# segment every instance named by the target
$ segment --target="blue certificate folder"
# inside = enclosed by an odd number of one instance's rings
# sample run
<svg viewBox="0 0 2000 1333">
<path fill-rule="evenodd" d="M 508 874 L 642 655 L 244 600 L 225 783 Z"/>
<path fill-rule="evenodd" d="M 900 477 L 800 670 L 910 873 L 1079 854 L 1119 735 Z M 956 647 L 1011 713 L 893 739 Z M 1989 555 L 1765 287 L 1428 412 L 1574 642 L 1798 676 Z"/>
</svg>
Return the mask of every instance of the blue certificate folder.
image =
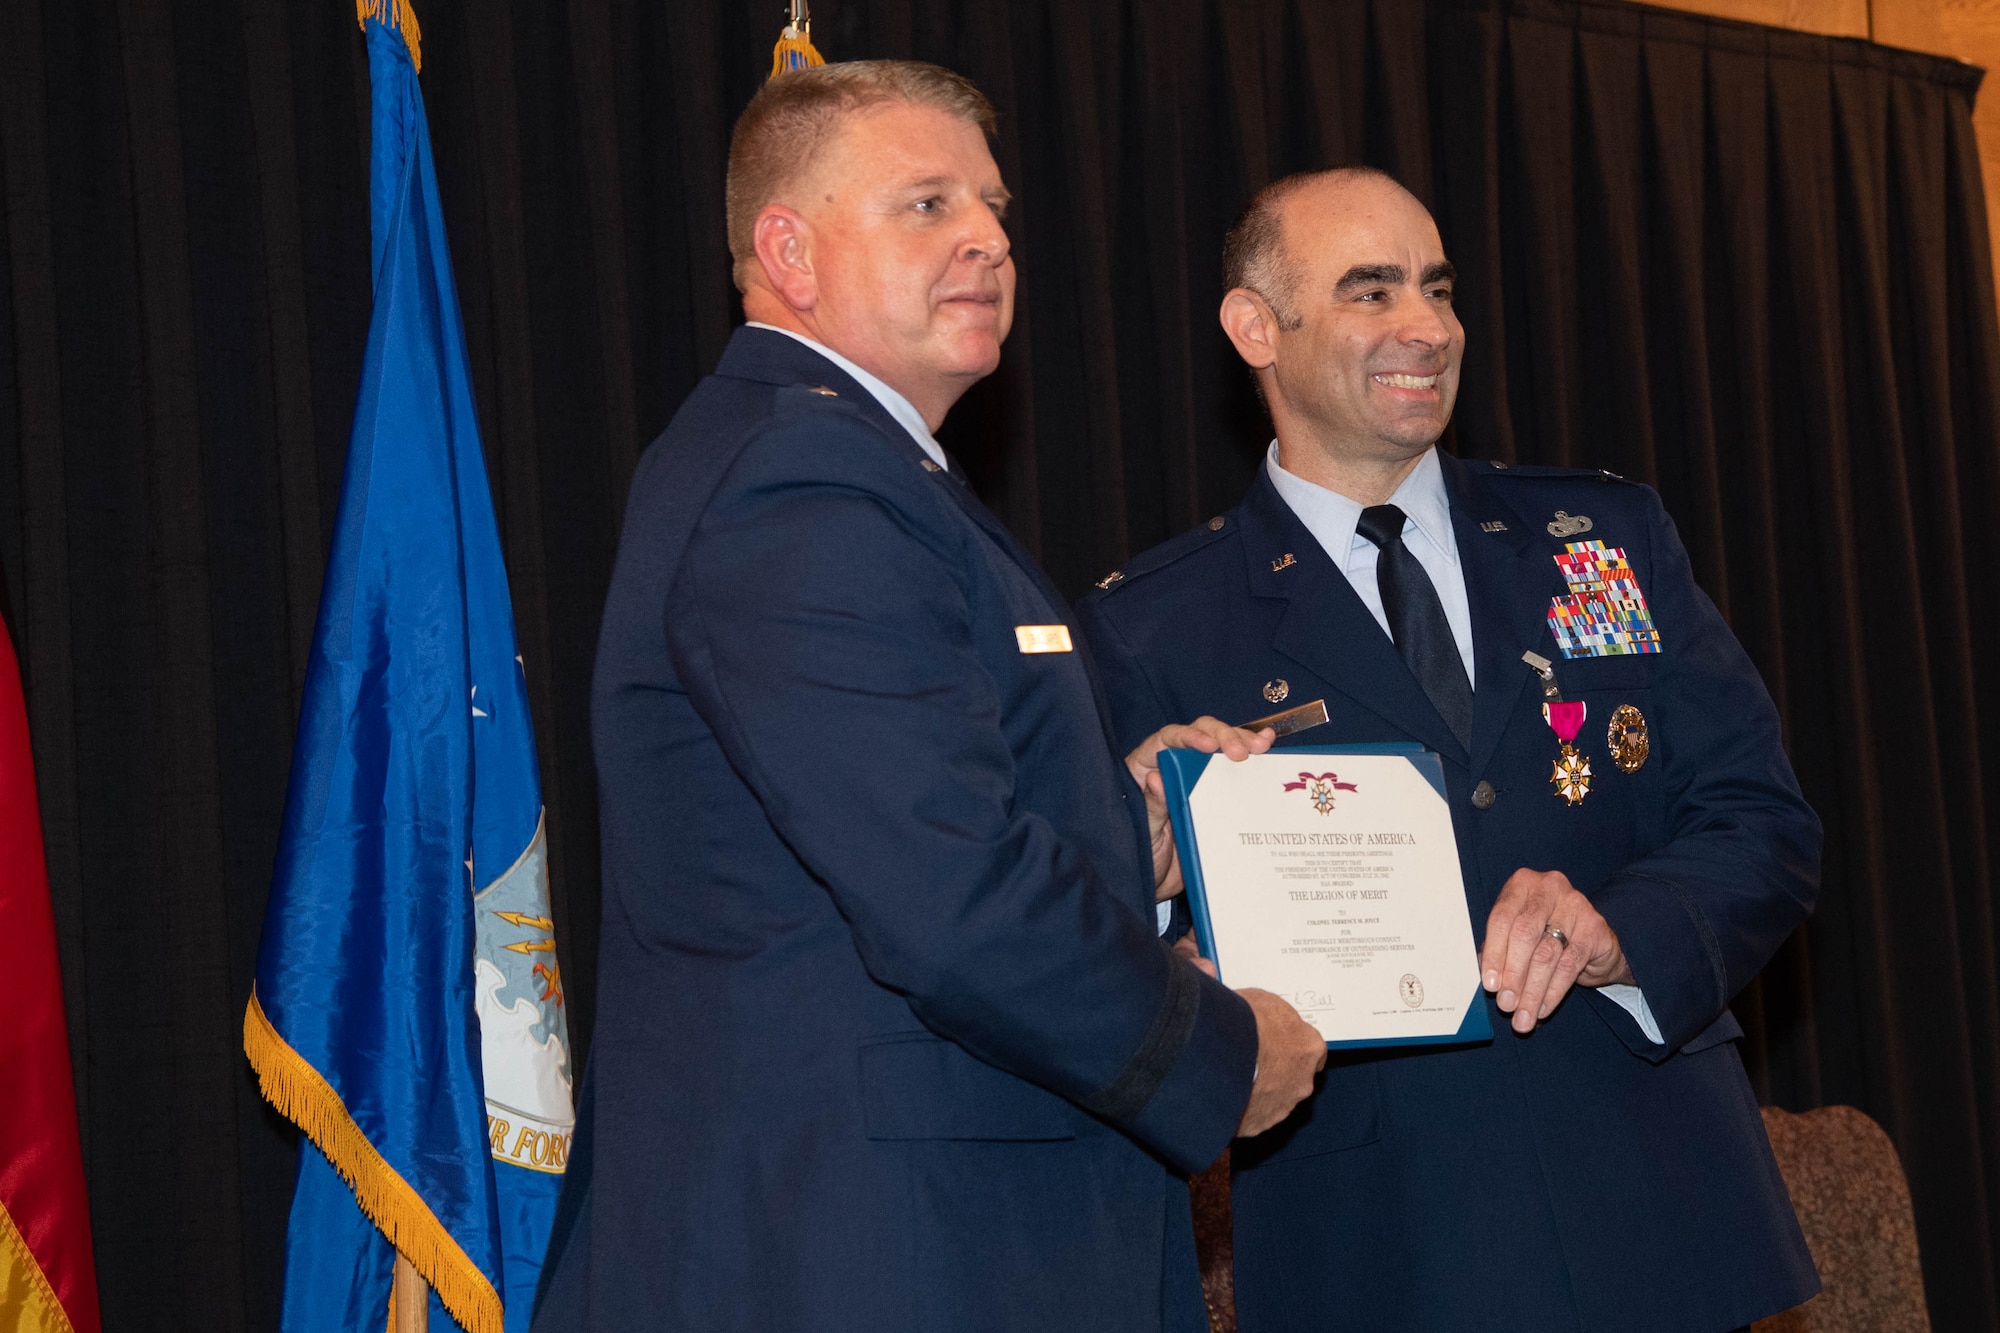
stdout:
<svg viewBox="0 0 2000 1333">
<path fill-rule="evenodd" d="M 1185 749 L 1161 750 L 1159 761 L 1196 940 L 1202 955 L 1215 963 L 1220 978 L 1226 980 L 1225 965 L 1217 950 L 1210 918 L 1195 826 L 1190 807 L 1190 795 L 1210 762 L 1229 763 L 1228 758 Z M 1329 1049 L 1356 1049 L 1391 1046 L 1469 1044 L 1493 1039 L 1484 990 L 1475 983 L 1461 1024 L 1455 1033 L 1420 1037 L 1328 1041 Z M 1283 755 L 1403 755 L 1443 798 L 1445 794 L 1441 757 L 1416 743 L 1381 743 L 1283 747 Z"/>
</svg>

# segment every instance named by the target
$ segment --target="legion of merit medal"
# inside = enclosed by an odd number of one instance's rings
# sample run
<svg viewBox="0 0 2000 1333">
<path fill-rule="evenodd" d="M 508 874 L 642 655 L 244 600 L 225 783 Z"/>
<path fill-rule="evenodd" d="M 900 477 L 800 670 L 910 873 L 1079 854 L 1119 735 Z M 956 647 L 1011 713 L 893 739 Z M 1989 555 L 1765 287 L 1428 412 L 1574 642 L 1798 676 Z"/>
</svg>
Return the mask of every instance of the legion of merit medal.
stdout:
<svg viewBox="0 0 2000 1333">
<path fill-rule="evenodd" d="M 1552 701 L 1545 702 L 1542 709 L 1544 718 L 1561 743 L 1560 753 L 1554 762 L 1550 781 L 1556 792 L 1570 805 L 1580 804 L 1590 790 L 1592 772 L 1588 759 L 1579 752 L 1573 743 L 1585 720 L 1588 705 L 1581 701 L 1570 702 Z"/>
</svg>

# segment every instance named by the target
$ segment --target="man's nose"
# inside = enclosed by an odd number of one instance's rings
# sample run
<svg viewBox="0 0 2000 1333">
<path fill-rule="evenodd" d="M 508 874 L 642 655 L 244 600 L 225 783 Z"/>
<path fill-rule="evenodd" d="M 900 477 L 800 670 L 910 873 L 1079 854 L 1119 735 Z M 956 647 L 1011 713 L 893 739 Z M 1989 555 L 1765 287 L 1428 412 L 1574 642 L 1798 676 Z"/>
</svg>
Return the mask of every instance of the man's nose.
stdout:
<svg viewBox="0 0 2000 1333">
<path fill-rule="evenodd" d="M 1006 262 L 1010 251 L 1010 241 L 996 214 L 986 209 L 984 219 L 961 240 L 958 258 L 968 262 L 983 262 L 997 268 Z"/>
<path fill-rule="evenodd" d="M 1444 351 L 1455 341 L 1455 332 L 1445 313 L 1426 297 L 1420 294 L 1415 303 L 1411 317 L 1400 332 L 1400 338 L 1405 344 L 1418 346 L 1434 351 Z"/>
</svg>

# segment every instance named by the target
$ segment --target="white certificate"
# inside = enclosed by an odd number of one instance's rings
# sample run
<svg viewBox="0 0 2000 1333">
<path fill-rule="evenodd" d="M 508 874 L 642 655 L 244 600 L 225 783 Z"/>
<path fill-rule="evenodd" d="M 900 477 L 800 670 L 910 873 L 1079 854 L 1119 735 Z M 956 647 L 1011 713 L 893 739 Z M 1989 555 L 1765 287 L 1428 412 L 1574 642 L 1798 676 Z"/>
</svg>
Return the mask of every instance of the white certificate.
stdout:
<svg viewBox="0 0 2000 1333">
<path fill-rule="evenodd" d="M 1237 762 L 1185 750 L 1167 750 L 1160 756 L 1198 943 L 1230 987 L 1266 989 L 1286 999 L 1335 1047 L 1476 1041 L 1491 1038 L 1440 759 L 1416 746 L 1285 748 Z"/>
</svg>

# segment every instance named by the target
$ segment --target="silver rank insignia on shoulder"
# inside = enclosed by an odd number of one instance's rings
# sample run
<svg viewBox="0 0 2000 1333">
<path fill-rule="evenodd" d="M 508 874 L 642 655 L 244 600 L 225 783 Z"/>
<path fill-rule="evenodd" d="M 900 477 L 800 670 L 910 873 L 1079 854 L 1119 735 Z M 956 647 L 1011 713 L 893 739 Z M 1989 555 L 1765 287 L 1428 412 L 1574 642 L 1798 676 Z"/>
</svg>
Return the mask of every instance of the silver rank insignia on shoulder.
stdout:
<svg viewBox="0 0 2000 1333">
<path fill-rule="evenodd" d="M 1297 561 L 1293 553 L 1287 552 L 1280 557 L 1271 561 L 1271 572 L 1277 572 L 1296 565 Z"/>
<path fill-rule="evenodd" d="M 1591 531 L 1594 526 L 1592 519 L 1587 516 L 1572 516 L 1558 509 L 1555 514 L 1553 520 L 1547 524 L 1547 531 L 1553 537 L 1566 538 Z"/>
<path fill-rule="evenodd" d="M 1487 520 L 1480 523 L 1480 529 L 1486 533 L 1499 533 L 1508 531 L 1508 526 L 1504 521 L 1496 520 Z"/>
</svg>

